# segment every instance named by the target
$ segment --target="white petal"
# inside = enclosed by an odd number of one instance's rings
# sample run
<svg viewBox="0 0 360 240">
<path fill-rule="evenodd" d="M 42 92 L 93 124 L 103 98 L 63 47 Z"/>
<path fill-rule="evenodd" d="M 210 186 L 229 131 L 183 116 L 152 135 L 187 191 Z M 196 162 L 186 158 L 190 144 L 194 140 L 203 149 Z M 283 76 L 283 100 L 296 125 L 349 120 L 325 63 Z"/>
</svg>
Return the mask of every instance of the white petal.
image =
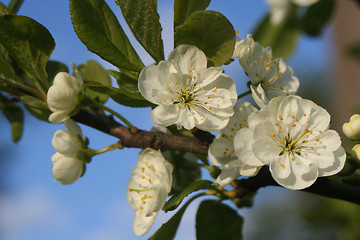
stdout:
<svg viewBox="0 0 360 240">
<path fill-rule="evenodd" d="M 197 47 L 183 44 L 178 46 L 169 54 L 168 61 L 172 63 L 172 61 L 177 63 L 182 73 L 188 73 L 188 70 L 190 70 L 195 67 L 197 72 L 206 69 L 207 65 L 207 60 L 205 54 L 199 49 Z"/>
<path fill-rule="evenodd" d="M 84 138 L 82 131 L 79 125 L 77 125 L 75 121 L 71 119 L 70 119 L 66 121 L 65 120 L 64 124 L 68 131 L 72 134 L 76 136 L 78 135 L 83 138 Z"/>
<path fill-rule="evenodd" d="M 294 171 L 294 167 L 289 164 L 290 160 L 286 160 L 284 163 L 284 167 L 280 166 L 280 163 L 275 161 L 270 164 L 270 170 L 273 177 L 276 182 L 280 185 L 289 189 L 296 190 L 298 190 L 306 188 L 312 185 L 316 180 L 318 176 L 318 171 L 317 166 L 313 164 L 309 165 L 307 169 L 307 173 L 302 175 L 299 175 L 297 171 Z M 297 159 L 294 161 L 302 161 L 302 159 Z M 280 171 L 286 171 L 284 170 L 288 171 L 285 173 Z M 290 174 L 286 177 L 284 177 L 288 174 Z"/>
<path fill-rule="evenodd" d="M 67 111 L 57 111 L 50 114 L 49 118 L 49 122 L 54 123 L 60 123 L 65 121 L 71 117 L 67 115 L 71 112 Z"/>
<path fill-rule="evenodd" d="M 240 169 L 240 174 L 244 176 L 248 176 L 250 177 L 254 176 L 258 173 L 261 168 L 261 167 L 252 166 L 248 165 L 243 165 Z"/>
<path fill-rule="evenodd" d="M 74 156 L 74 155 L 77 151 L 81 149 L 80 143 L 79 143 L 78 139 L 68 131 L 64 130 L 58 130 L 54 135 L 52 140 L 52 144 L 56 151 L 62 154 L 69 156 Z"/>
<path fill-rule="evenodd" d="M 329 167 L 324 169 L 319 169 L 319 176 L 330 176 L 336 174 L 342 170 L 345 164 L 346 158 L 346 153 L 343 147 L 341 146 L 335 151 L 334 152 L 334 156 L 335 160 L 333 164 Z"/>
<path fill-rule="evenodd" d="M 177 105 L 172 104 L 174 105 L 160 105 L 154 109 L 153 110 L 151 113 L 151 118 L 154 123 L 159 124 L 164 126 L 168 126 L 174 124 L 175 124 L 179 117 L 179 109 L 177 106 Z"/>
<path fill-rule="evenodd" d="M 220 174 L 215 181 L 215 183 L 219 184 L 222 187 L 224 187 L 229 184 L 233 181 L 239 177 L 240 177 L 239 168 L 234 168 L 230 169 L 221 169 L 221 173 Z"/>
<path fill-rule="evenodd" d="M 235 137 L 234 138 L 234 145 L 235 153 L 238 158 L 239 159 L 246 164 L 253 166 L 263 166 L 264 164 L 261 160 L 256 157 L 253 151 L 252 145 L 254 141 L 253 138 L 253 130 L 251 129 L 246 128 L 239 130 Z"/>
<path fill-rule="evenodd" d="M 133 229 L 134 233 L 138 236 L 142 236 L 146 234 L 151 228 L 156 218 L 157 214 L 158 213 L 154 213 L 152 216 L 146 217 L 144 213 L 136 213 L 135 216 L 133 223 Z"/>
<path fill-rule="evenodd" d="M 263 108 L 269 101 L 269 100 L 266 95 L 265 91 L 262 87 L 261 85 L 256 86 L 252 85 L 250 85 L 251 93 L 252 91 L 252 96 L 256 104 L 261 108 Z"/>
<path fill-rule="evenodd" d="M 216 138 L 211 145 L 210 145 L 208 154 L 209 158 L 209 159 L 214 165 L 219 166 L 223 165 L 235 159 L 237 159 L 235 155 L 230 153 L 233 149 L 234 150 L 233 144 L 230 140 L 220 137 L 221 138 Z"/>
<path fill-rule="evenodd" d="M 159 104 L 159 102 L 154 98 L 153 94 L 153 90 L 156 89 L 162 89 L 163 87 L 160 83 L 158 77 L 158 66 L 154 65 L 152 65 L 145 67 L 140 73 L 138 83 L 138 87 L 140 92 L 144 98 L 151 102 L 155 104 Z M 164 61 L 162 61 L 158 64 L 163 63 L 168 64 Z"/>
<path fill-rule="evenodd" d="M 59 153 L 55 153 L 52 157 L 51 161 L 52 161 L 54 165 L 53 168 L 52 172 L 55 179 L 57 181 L 63 184 L 70 184 L 74 182 L 78 179 L 79 179 L 83 171 L 84 162 L 80 160 L 73 157 L 68 157 Z"/>
</svg>

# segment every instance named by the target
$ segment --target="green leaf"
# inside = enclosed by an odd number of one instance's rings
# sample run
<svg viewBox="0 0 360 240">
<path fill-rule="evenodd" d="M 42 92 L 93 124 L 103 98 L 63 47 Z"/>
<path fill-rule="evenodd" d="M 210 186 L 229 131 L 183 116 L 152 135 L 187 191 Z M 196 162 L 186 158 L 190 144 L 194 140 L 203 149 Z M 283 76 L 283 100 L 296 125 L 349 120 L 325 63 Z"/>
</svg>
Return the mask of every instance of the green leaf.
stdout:
<svg viewBox="0 0 360 240">
<path fill-rule="evenodd" d="M 196 217 L 196 232 L 197 240 L 217 240 L 221 239 L 232 240 L 242 240 L 242 227 L 244 221 L 242 217 L 237 214 L 237 212 L 228 206 L 216 200 L 206 200 L 201 203 L 198 209 Z"/>
<path fill-rule="evenodd" d="M 141 60 L 135 51 L 128 39 L 114 14 L 104 0 L 70 0 L 70 9 L 72 22 L 75 31 L 80 40 L 85 44 L 88 50 L 98 55 L 105 60 L 111 63 L 117 67 L 133 71 L 140 72 L 144 66 Z"/>
<path fill-rule="evenodd" d="M 194 192 L 199 190 L 210 189 L 215 189 L 215 187 L 213 186 L 211 181 L 205 180 L 199 180 L 195 182 L 194 182 L 186 187 L 181 194 L 175 195 L 168 200 L 164 205 L 162 209 L 167 212 L 167 211 L 171 211 L 176 209 L 181 203 L 184 198 L 190 194 Z"/>
<path fill-rule="evenodd" d="M 194 197 L 184 204 L 184 206 L 167 222 L 160 227 L 149 239 L 150 240 L 172 240 L 175 236 L 182 217 L 185 211 L 188 206 L 196 197 Z"/>
<path fill-rule="evenodd" d="M 24 16 L 4 15 L 6 16 L 0 16 L 0 43 L 5 47 L 12 59 L 14 59 L 26 73 L 30 79 L 32 79 L 35 83 L 40 80 L 43 85 L 46 89 L 49 87 L 47 83 L 47 75 L 45 68 L 48 60 L 55 46 L 54 40 L 48 30 L 43 26 L 34 20 Z"/>
<path fill-rule="evenodd" d="M 175 0 L 174 5 L 174 28 L 179 25 L 185 22 L 186 18 L 194 12 L 197 11 L 206 9 L 210 3 L 211 0 Z"/>
<path fill-rule="evenodd" d="M 157 12 L 157 0 L 115 0 L 120 7 L 125 20 L 129 26 L 135 37 L 144 48 L 151 56 L 156 62 L 158 62 L 164 59 L 164 55 L 163 42 L 161 38 L 161 33 L 162 29 L 159 20 L 159 16 Z"/>
<path fill-rule="evenodd" d="M 232 56 L 234 48 L 236 35 L 233 27 L 226 17 L 219 13 L 214 11 L 197 11 L 190 14 L 183 24 L 179 25 L 175 28 L 174 39 L 175 37 L 175 46 L 182 44 L 187 44 L 196 46 L 204 52 L 208 59 L 208 66 L 220 66 L 227 62 Z"/>
<path fill-rule="evenodd" d="M 108 87 L 94 84 L 95 85 L 86 85 L 88 88 L 96 92 L 108 95 L 110 97 L 115 101 L 120 104 L 125 106 L 134 107 L 146 107 L 153 106 L 153 104 L 144 99 L 141 95 L 137 95 L 132 92 L 125 89 L 120 89 L 112 87 Z"/>
<path fill-rule="evenodd" d="M 302 20 L 302 28 L 305 33 L 311 36 L 317 36 L 321 34 L 322 30 L 329 21 L 334 11 L 335 7 L 335 1 L 333 0 L 321 0 L 315 4 L 310 6 L 307 11 L 303 19 Z"/>
<path fill-rule="evenodd" d="M 124 101 L 128 102 L 126 106 L 135 107 L 154 107 L 157 106 L 147 101 L 141 94 L 138 89 L 137 80 L 138 79 L 134 79 L 132 73 L 116 72 L 118 71 L 109 70 L 110 74 L 116 79 L 120 90 L 125 97 L 126 95 L 126 100 Z M 113 96 L 111 97 L 116 101 L 121 104 L 119 100 L 120 100 L 119 97 Z"/>
<path fill-rule="evenodd" d="M 48 77 L 48 81 L 50 85 L 52 85 L 54 77 L 60 72 L 67 72 L 68 74 L 69 70 L 68 67 L 64 64 L 60 62 L 51 60 L 49 60 L 46 66 L 46 70 Z"/>
<path fill-rule="evenodd" d="M 26 108 L 32 115 L 40 120 L 48 122 L 49 115 L 52 113 L 48 108 L 47 103 L 37 98 L 30 96 L 22 96 L 20 99 L 20 100 L 24 105 Z"/>
<path fill-rule="evenodd" d="M 12 79 L 12 80 L 20 83 L 21 82 L 16 73 L 11 63 L 10 64 L 10 60 L 6 51 L 0 43 L 0 52 L 1 50 L 0 57 L 0 78 L 4 79 Z"/>
<path fill-rule="evenodd" d="M 111 79 L 108 73 L 100 64 L 93 60 L 89 60 L 84 64 L 78 66 L 78 69 L 85 83 L 88 81 L 102 85 L 102 86 L 111 87 Z M 108 99 L 108 95 L 99 93 L 94 91 L 90 89 L 86 89 L 86 92 L 87 96 L 96 101 L 102 104 L 106 102 Z"/>
<path fill-rule="evenodd" d="M 3 3 L 0 2 L 0 16 L 10 14 L 10 15 L 13 14 L 10 9 L 6 7 Z"/>
<path fill-rule="evenodd" d="M 17 106 L 7 98 L 4 96 L 0 94 L 0 109 L 11 124 L 12 140 L 15 142 L 19 141 L 23 133 L 23 125 L 24 119 L 23 112 L 21 108 Z"/>
<path fill-rule="evenodd" d="M 300 33 L 299 23 L 297 17 L 297 7 L 293 6 L 288 14 L 287 18 L 280 23 L 275 25 L 271 23 L 269 14 L 264 17 L 264 18 L 253 32 L 253 36 L 254 40 L 260 42 L 264 47 L 271 46 L 273 55 L 274 58 L 281 57 L 286 59 L 292 54 L 296 46 Z"/>
<path fill-rule="evenodd" d="M 172 151 L 170 153 L 171 155 L 170 159 L 173 166 L 174 166 L 173 175 L 173 179 L 172 190 L 171 194 L 177 194 L 182 192 L 187 186 L 201 178 L 201 171 L 199 167 L 198 166 L 194 166 L 192 163 L 197 161 L 196 157 L 192 154 L 189 153 L 185 154 L 182 152 L 176 152 Z"/>
</svg>

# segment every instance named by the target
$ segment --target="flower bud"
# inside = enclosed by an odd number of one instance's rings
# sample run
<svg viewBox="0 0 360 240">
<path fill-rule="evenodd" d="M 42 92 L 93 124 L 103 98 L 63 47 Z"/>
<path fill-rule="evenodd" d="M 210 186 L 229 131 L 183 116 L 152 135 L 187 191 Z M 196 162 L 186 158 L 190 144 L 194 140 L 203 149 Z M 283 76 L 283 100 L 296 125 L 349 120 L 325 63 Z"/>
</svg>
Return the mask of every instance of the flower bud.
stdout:
<svg viewBox="0 0 360 240">
<path fill-rule="evenodd" d="M 71 184 L 81 177 L 80 176 L 84 173 L 84 168 L 85 164 L 84 161 L 78 159 L 74 157 L 72 157 L 66 156 L 60 153 L 56 152 L 52 157 L 51 160 L 54 165 L 53 168 L 52 173 L 55 179 L 55 181 L 57 181 L 63 184 Z"/>
<path fill-rule="evenodd" d="M 357 160 L 360 160 L 360 144 L 356 144 L 352 149 L 352 157 Z"/>
<path fill-rule="evenodd" d="M 79 99 L 79 95 L 82 89 L 82 81 L 65 72 L 61 72 L 56 75 L 54 79 L 53 84 L 49 89 L 47 95 L 47 103 L 49 108 L 53 113 L 49 117 L 49 121 L 55 123 L 65 122 L 64 121 L 70 118 L 70 113 L 75 110 L 80 101 Z"/>
<path fill-rule="evenodd" d="M 343 125 L 342 129 L 346 137 L 347 137 L 352 140 L 359 140 L 360 138 L 360 116 L 359 114 L 355 114 L 351 116 L 350 121 L 350 122 L 343 124 Z"/>
</svg>

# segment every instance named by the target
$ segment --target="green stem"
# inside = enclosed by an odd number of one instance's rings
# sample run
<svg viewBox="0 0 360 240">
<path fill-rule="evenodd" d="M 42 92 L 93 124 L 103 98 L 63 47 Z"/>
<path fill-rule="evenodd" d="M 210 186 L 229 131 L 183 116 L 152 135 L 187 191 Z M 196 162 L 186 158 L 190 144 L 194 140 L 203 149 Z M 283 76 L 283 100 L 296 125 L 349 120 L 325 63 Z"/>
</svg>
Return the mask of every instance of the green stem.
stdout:
<svg viewBox="0 0 360 240">
<path fill-rule="evenodd" d="M 8 7 L 15 15 L 19 10 L 20 8 L 24 1 L 25 0 L 11 0 L 9 4 L 8 3 Z"/>
<path fill-rule="evenodd" d="M 97 107 L 102 109 L 110 113 L 115 116 L 119 119 L 126 125 L 131 129 L 134 129 L 135 128 L 128 120 L 118 113 L 111 109 L 93 100 L 89 99 L 91 103 Z"/>
<path fill-rule="evenodd" d="M 238 99 L 239 99 L 248 95 L 251 94 L 251 90 L 249 90 L 245 92 L 239 95 L 238 94 Z"/>
<path fill-rule="evenodd" d="M 110 145 L 104 148 L 97 150 L 93 150 L 91 154 L 93 155 L 91 156 L 93 156 L 104 153 L 110 151 L 112 151 L 116 149 L 122 149 L 123 147 L 120 143 L 117 143 Z"/>
</svg>

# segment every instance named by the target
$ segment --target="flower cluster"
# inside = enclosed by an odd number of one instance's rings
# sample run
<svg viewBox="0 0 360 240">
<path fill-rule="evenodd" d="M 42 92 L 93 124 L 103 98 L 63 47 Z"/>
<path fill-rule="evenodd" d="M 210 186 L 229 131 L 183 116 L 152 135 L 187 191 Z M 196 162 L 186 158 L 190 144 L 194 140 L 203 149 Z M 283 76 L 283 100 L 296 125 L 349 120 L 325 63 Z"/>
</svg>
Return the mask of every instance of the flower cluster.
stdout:
<svg viewBox="0 0 360 240">
<path fill-rule="evenodd" d="M 128 184 L 127 198 L 130 204 L 134 209 L 135 216 L 133 224 L 133 230 L 136 235 L 141 236 L 148 232 L 153 224 L 158 213 L 164 204 L 169 192 L 170 192 L 172 183 L 172 174 L 173 168 L 171 164 L 165 160 L 161 152 L 148 148 L 140 152 L 136 167 L 135 165 L 132 170 L 132 174 Z"/>
<path fill-rule="evenodd" d="M 299 87 L 299 79 L 293 75 L 293 71 L 291 67 L 287 66 L 281 58 L 273 60 L 272 57 L 272 51 L 270 47 L 265 48 L 259 43 L 254 41 L 250 34 L 248 34 L 246 39 L 242 39 L 236 43 L 233 57 L 239 58 L 239 62 L 250 79 L 250 87 L 254 101 L 261 107 L 265 106 L 271 99 L 277 96 L 296 94 Z"/>
<path fill-rule="evenodd" d="M 195 46 L 181 45 L 171 52 L 167 61 L 162 61 L 157 65 L 152 65 L 145 68 L 140 73 L 138 85 L 140 91 L 144 98 L 158 106 L 152 111 L 151 116 L 154 123 L 166 126 L 175 124 L 179 128 L 183 127 L 190 130 L 196 127 L 202 130 L 209 131 L 217 131 L 225 127 L 229 121 L 229 117 L 233 115 L 233 107 L 236 102 L 237 96 L 235 85 L 231 78 L 222 73 L 222 69 L 214 67 L 207 68 L 207 60 L 205 54 Z"/>
<path fill-rule="evenodd" d="M 248 128 L 248 123 L 247 119 L 250 114 L 257 111 L 257 109 L 247 102 L 238 102 L 234 107 L 234 115 L 230 119 L 229 123 L 224 129 L 220 131 L 213 142 L 210 146 L 208 155 L 211 162 L 216 166 L 220 166 L 221 172 L 215 182 L 221 186 L 225 186 L 231 183 L 235 179 L 241 175 L 246 176 L 252 176 L 256 175 L 260 167 L 248 165 L 238 159 L 239 158 L 235 155 L 234 142 L 234 138 L 238 131 L 244 128 Z"/>
<path fill-rule="evenodd" d="M 84 148 L 85 137 L 79 127 L 73 120 L 69 119 L 64 122 L 67 130 L 58 130 L 54 135 L 52 142 L 53 146 L 57 152 L 50 158 L 54 166 L 52 172 L 55 180 L 63 184 L 70 184 L 74 182 L 81 177 L 85 170 L 85 162 L 83 159 L 79 159 L 78 155 Z"/>
</svg>

